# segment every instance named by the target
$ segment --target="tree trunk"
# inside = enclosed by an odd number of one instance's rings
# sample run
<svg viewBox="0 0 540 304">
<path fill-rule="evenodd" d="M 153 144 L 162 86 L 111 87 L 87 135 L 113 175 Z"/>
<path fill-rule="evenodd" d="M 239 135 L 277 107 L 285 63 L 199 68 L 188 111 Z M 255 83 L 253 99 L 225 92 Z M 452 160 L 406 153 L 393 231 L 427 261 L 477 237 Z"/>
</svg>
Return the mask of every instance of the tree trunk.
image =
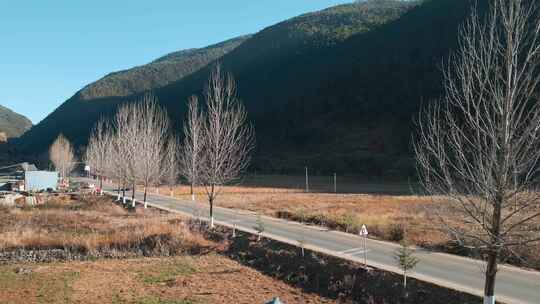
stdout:
<svg viewBox="0 0 540 304">
<path fill-rule="evenodd" d="M 136 198 L 135 200 L 136 187 L 135 183 L 133 183 L 132 194 L 132 207 L 135 208 L 136 206 Z"/>
<path fill-rule="evenodd" d="M 190 191 L 191 193 L 192 201 L 195 201 L 194 189 L 193 189 L 194 187 L 192 182 L 190 186 L 191 191 Z"/>
<path fill-rule="evenodd" d="M 214 224 L 213 207 L 213 198 L 211 198 L 210 201 L 210 228 L 214 229 Z"/>
<path fill-rule="evenodd" d="M 103 177 L 100 176 L 100 195 L 103 195 Z"/>
<path fill-rule="evenodd" d="M 214 220 L 213 211 L 214 193 L 214 185 L 212 185 L 211 188 L 211 192 L 209 197 L 210 209 L 210 228 L 213 229 L 214 227 Z"/>
<path fill-rule="evenodd" d="M 492 219 L 491 244 L 492 248 L 489 249 L 488 256 L 485 278 L 484 300 L 484 304 L 495 304 L 495 284 L 496 276 L 498 269 L 498 261 L 499 249 L 496 247 L 499 242 L 500 233 L 501 213 L 501 209 L 503 205 L 504 201 L 504 191 L 500 190 L 495 198 L 493 215 Z"/>
<path fill-rule="evenodd" d="M 126 184 L 124 180 L 122 187 L 122 199 L 124 206 L 126 203 Z"/>
<path fill-rule="evenodd" d="M 407 274 L 408 273 L 404 272 L 404 289 L 408 288 L 407 287 Z"/>
<path fill-rule="evenodd" d="M 488 255 L 485 284 L 484 299 L 484 304 L 495 304 L 495 285 L 497 270 L 497 263 L 498 253 L 495 251 L 491 251 Z"/>
<path fill-rule="evenodd" d="M 147 206 L 147 188 L 145 185 L 144 190 L 144 200 L 143 198 L 144 202 L 144 207 L 146 210 Z"/>
</svg>

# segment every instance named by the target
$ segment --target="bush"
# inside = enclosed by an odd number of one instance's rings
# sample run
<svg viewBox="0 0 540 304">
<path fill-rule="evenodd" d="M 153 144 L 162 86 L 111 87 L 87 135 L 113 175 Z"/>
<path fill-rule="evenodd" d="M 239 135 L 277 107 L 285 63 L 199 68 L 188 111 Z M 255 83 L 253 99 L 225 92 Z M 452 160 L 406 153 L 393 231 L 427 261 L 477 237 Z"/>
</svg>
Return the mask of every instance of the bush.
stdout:
<svg viewBox="0 0 540 304">
<path fill-rule="evenodd" d="M 339 224 L 344 228 L 345 232 L 349 233 L 354 233 L 358 230 L 359 224 L 358 218 L 354 215 L 347 213 L 342 216 L 339 220 Z"/>
<path fill-rule="evenodd" d="M 388 237 L 387 237 L 390 241 L 399 242 L 400 242 L 405 239 L 406 233 L 405 226 L 402 224 L 394 224 L 392 225 L 391 225 L 389 230 L 388 233 Z"/>
</svg>

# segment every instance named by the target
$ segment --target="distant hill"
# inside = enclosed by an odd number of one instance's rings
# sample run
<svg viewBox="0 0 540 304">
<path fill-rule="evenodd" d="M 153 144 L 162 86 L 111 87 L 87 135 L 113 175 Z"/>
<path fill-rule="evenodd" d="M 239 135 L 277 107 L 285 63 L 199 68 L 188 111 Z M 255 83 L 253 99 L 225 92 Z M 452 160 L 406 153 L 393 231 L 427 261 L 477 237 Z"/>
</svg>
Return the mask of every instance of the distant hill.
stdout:
<svg viewBox="0 0 540 304">
<path fill-rule="evenodd" d="M 209 63 L 226 54 L 248 39 L 249 35 L 232 39 L 224 42 L 199 49 L 190 49 L 172 53 L 162 57 L 148 64 L 130 69 L 112 73 L 93 83 L 82 89 L 79 93 L 81 99 L 88 100 L 106 97 L 117 97 L 126 96 L 144 91 L 161 87 L 178 80 L 192 73 L 197 71 Z"/>
<path fill-rule="evenodd" d="M 415 174 L 410 145 L 413 117 L 417 112 L 420 104 L 438 97 L 441 92 L 441 76 L 439 65 L 456 45 L 457 29 L 469 12 L 471 1 L 465 0 L 397 1 L 389 0 L 371 0 L 356 4 L 342 5 L 290 19 L 265 29 L 247 39 L 218 59 L 237 79 L 239 95 L 245 102 L 257 132 L 257 148 L 252 168 L 265 172 L 299 172 L 306 165 L 312 168 L 312 172 L 325 173 L 333 172 L 362 174 L 368 176 L 404 177 Z M 111 115 L 120 103 L 132 100 L 144 92 L 131 89 L 132 95 L 93 94 L 100 97 L 88 103 L 79 92 L 24 136 L 19 143 L 28 150 L 43 151 L 60 131 L 79 144 L 84 145 L 90 128 L 100 115 Z M 188 95 L 201 93 L 212 64 L 208 64 L 199 70 L 161 87 L 152 88 L 162 104 L 166 107 L 178 128 L 181 124 Z"/>
<path fill-rule="evenodd" d="M 29 119 L 24 116 L 14 112 L 6 107 L 0 105 L 0 141 L 5 141 L 4 139 L 19 137 L 21 135 L 32 127 L 32 123 Z"/>
</svg>

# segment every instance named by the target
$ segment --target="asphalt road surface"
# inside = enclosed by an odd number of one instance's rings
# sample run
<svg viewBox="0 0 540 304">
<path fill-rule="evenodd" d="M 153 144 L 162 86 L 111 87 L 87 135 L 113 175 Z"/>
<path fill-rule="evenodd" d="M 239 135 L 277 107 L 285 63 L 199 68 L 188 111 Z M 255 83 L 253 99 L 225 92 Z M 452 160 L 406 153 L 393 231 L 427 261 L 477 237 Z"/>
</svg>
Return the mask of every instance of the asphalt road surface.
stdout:
<svg viewBox="0 0 540 304">
<path fill-rule="evenodd" d="M 364 258 L 367 257 L 367 264 L 374 267 L 399 273 L 394 257 L 394 252 L 399 246 L 393 243 L 367 239 L 365 251 L 362 237 L 329 230 L 319 227 L 315 227 L 268 217 L 262 217 L 265 229 L 263 236 L 298 246 L 300 239 L 306 248 L 364 264 Z M 417 250 L 416 255 L 420 261 L 411 276 L 421 280 L 481 296 L 483 292 L 483 263 L 479 261 L 447 254 L 430 252 L 425 250 Z M 507 303 L 540 303 L 540 272 L 525 270 L 509 266 L 501 266 L 497 277 L 496 294 L 497 300 Z M 161 209 L 207 220 L 208 214 L 208 203 L 200 202 L 184 201 L 164 196 L 153 194 L 148 194 L 148 202 L 150 206 Z M 257 215 L 253 213 L 216 207 L 214 211 L 215 224 L 230 226 L 234 226 L 239 230 L 253 233 L 256 226 Z M 140 203 L 143 194 L 138 192 L 135 199 Z M 114 188 L 104 189 L 112 193 Z"/>
</svg>

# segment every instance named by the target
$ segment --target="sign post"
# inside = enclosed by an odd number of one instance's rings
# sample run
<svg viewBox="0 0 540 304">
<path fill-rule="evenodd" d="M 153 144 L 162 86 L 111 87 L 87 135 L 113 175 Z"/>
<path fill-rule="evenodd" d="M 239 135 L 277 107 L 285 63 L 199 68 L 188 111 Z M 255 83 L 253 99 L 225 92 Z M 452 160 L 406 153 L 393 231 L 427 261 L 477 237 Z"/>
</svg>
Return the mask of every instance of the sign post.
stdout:
<svg viewBox="0 0 540 304">
<path fill-rule="evenodd" d="M 364 267 L 368 268 L 367 267 L 367 239 L 368 231 L 366 226 L 364 225 L 362 225 L 359 235 L 363 237 L 363 247 L 364 257 Z"/>
</svg>

